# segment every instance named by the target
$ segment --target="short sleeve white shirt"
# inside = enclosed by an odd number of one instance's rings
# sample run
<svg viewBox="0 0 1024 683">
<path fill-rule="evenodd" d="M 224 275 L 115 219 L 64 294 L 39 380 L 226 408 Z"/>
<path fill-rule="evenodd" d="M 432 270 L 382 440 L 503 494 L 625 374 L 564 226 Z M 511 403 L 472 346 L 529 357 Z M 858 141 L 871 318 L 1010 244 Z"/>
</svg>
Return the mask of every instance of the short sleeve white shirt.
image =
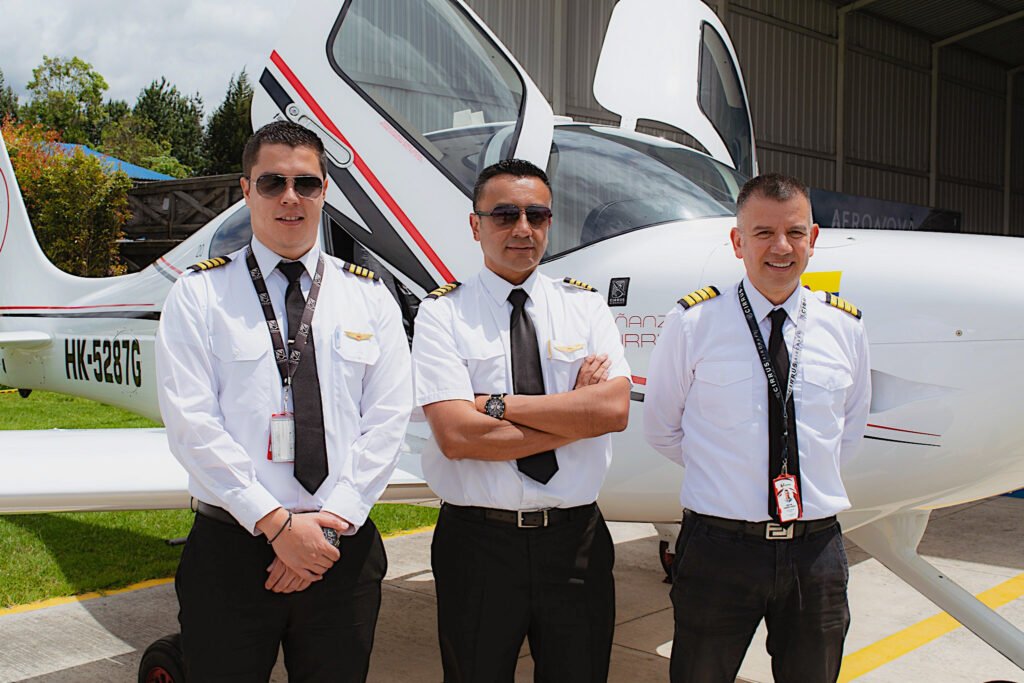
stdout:
<svg viewBox="0 0 1024 683">
<path fill-rule="evenodd" d="M 649 366 L 644 407 L 644 433 L 651 446 L 687 469 L 679 499 L 684 507 L 700 513 L 749 521 L 768 520 L 768 383 L 737 296 L 737 285 L 723 290 L 719 296 L 685 310 L 678 305 L 669 312 Z M 855 453 L 865 431 L 870 401 L 870 375 L 867 336 L 862 321 L 830 305 L 808 290 L 799 287 L 780 307 L 788 312 L 782 333 L 792 359 L 801 296 L 808 301 L 803 347 L 793 387 L 804 519 L 824 518 L 850 507 L 839 469 Z M 744 277 L 744 288 L 766 344 L 772 330 L 769 314 L 775 307 Z"/>
<path fill-rule="evenodd" d="M 512 306 L 506 299 L 513 288 L 522 287 L 529 296 L 525 306 L 537 333 L 545 390 L 549 394 L 571 391 L 585 356 L 606 353 L 612 361 L 608 379 L 631 376 L 619 335 L 611 314 L 600 295 L 535 271 L 524 283 L 515 286 L 485 268 L 467 282 L 446 295 L 422 301 L 416 321 L 413 348 L 414 401 L 418 407 L 445 400 L 474 400 L 475 395 L 513 393 L 509 329 Z M 560 470 L 544 485 L 520 473 L 515 461 L 451 460 L 445 457 L 432 436 L 422 454 L 423 473 L 432 490 L 448 503 L 516 510 L 585 505 L 595 501 L 612 458 L 610 434 L 579 440 L 555 450 Z"/>
</svg>

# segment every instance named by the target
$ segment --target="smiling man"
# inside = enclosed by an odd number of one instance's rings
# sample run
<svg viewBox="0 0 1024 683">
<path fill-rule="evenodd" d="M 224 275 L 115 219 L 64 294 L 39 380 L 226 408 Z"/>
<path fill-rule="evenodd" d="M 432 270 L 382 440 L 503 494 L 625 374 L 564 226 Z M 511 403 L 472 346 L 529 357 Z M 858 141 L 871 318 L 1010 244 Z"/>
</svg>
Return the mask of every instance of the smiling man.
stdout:
<svg viewBox="0 0 1024 683">
<path fill-rule="evenodd" d="M 737 198 L 737 226 L 731 230 L 731 242 L 747 273 L 740 283 L 723 290 L 708 286 L 683 298 L 669 313 L 650 362 L 644 408 L 645 438 L 662 454 L 687 468 L 680 497 L 685 513 L 676 549 L 672 595 L 675 629 L 670 669 L 673 683 L 732 683 L 761 618 L 766 621 L 774 679 L 780 682 L 825 683 L 837 680 L 849 618 L 846 594 L 848 567 L 836 513 L 850 507 L 839 471 L 858 446 L 865 430 L 870 398 L 868 343 L 858 310 L 832 294 L 816 295 L 800 287 L 800 279 L 814 250 L 819 227 L 812 223 L 808 189 L 794 178 L 771 173 L 748 180 Z"/>
<path fill-rule="evenodd" d="M 368 513 L 385 488 L 394 467 L 411 408 L 408 346 L 397 304 L 374 274 L 323 254 L 319 246 L 319 225 L 327 185 L 323 143 L 314 133 L 290 122 L 275 122 L 258 130 L 244 148 L 242 186 L 253 229 L 252 244 L 236 253 L 197 264 L 173 286 L 163 309 L 157 344 L 158 397 L 171 451 L 189 473 L 189 491 L 198 502 L 196 519 L 183 552 L 176 579 L 183 652 L 190 681 L 267 681 L 282 644 L 290 681 L 358 681 L 366 678 L 386 563 L 382 541 Z"/>
<path fill-rule="evenodd" d="M 630 376 L 617 328 L 604 301 L 592 288 L 571 278 L 553 279 L 536 271 L 547 245 L 552 218 L 550 185 L 543 171 L 526 161 L 512 159 L 487 167 L 476 181 L 470 227 L 483 252 L 484 269 L 464 284 L 451 283 L 431 293 L 418 309 L 413 348 L 415 397 L 434 433 L 423 454 L 424 477 L 444 502 L 433 538 L 432 565 L 437 591 L 439 636 L 446 683 L 511 683 L 523 640 L 528 637 L 537 681 L 596 682 L 607 678 L 614 620 L 613 545 L 595 501 L 611 460 L 610 432 L 624 430 L 628 419 Z"/>
</svg>

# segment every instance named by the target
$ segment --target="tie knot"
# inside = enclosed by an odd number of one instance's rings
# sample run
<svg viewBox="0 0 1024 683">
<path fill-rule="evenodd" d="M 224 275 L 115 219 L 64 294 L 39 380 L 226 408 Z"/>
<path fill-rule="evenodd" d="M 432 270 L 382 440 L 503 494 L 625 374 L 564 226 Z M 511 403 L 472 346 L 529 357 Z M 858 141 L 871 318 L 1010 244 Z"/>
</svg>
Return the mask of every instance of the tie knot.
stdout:
<svg viewBox="0 0 1024 683">
<path fill-rule="evenodd" d="M 303 272 L 305 272 L 305 267 L 300 261 L 290 261 L 292 262 L 281 261 L 277 267 L 286 277 L 291 283 L 295 283 L 299 281 Z"/>
<path fill-rule="evenodd" d="M 772 321 L 773 329 L 781 329 L 781 326 L 786 322 L 787 314 L 785 310 L 781 308 L 776 308 L 769 315 Z"/>
<path fill-rule="evenodd" d="M 515 288 L 508 294 L 508 301 L 513 304 L 514 309 L 522 309 L 527 299 L 529 298 L 527 293 L 521 288 Z"/>
</svg>

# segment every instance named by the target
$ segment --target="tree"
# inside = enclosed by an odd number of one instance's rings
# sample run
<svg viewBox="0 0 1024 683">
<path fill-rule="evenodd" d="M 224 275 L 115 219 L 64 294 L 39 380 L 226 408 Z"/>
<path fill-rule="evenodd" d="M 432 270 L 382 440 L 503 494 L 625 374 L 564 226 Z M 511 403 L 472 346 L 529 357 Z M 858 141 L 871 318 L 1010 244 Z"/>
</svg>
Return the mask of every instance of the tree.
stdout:
<svg viewBox="0 0 1024 683">
<path fill-rule="evenodd" d="M 191 176 L 191 169 L 183 164 L 172 154 L 170 143 L 165 140 L 157 141 L 156 127 L 151 121 L 133 114 L 128 114 L 119 121 L 109 124 L 103 129 L 100 150 L 107 154 L 142 167 L 179 178 Z"/>
<path fill-rule="evenodd" d="M 146 88 L 141 91 L 135 105 L 133 112 L 136 117 L 152 122 L 154 128 L 153 139 L 169 142 L 169 154 L 179 160 L 185 166 L 198 170 L 206 165 L 203 155 L 203 102 L 199 95 L 186 96 L 181 93 L 163 77 L 158 81 L 154 81 Z"/>
<path fill-rule="evenodd" d="M 204 139 L 204 145 L 207 159 L 206 174 L 241 173 L 241 154 L 247 140 L 252 133 L 251 118 L 251 105 L 253 90 L 244 68 L 239 75 L 231 78 L 224 100 L 210 118 Z"/>
<path fill-rule="evenodd" d="M 18 107 L 18 98 L 11 86 L 5 86 L 4 72 L 0 69 L 0 122 L 8 118 L 17 119 Z"/>
<path fill-rule="evenodd" d="M 25 120 L 41 124 L 48 129 L 57 131 L 65 142 L 98 144 L 107 113 L 103 103 L 103 94 L 108 88 L 106 81 L 90 64 L 76 57 L 70 59 L 44 56 L 42 65 L 33 70 L 33 78 L 28 85 L 30 100 L 21 110 L 20 114 Z"/>
<path fill-rule="evenodd" d="M 118 242 L 123 236 L 122 227 L 130 216 L 127 195 L 132 183 L 124 172 L 107 172 L 98 158 L 84 154 L 80 149 L 70 155 L 59 152 L 56 146 L 57 135 L 37 124 L 28 124 L 6 121 L 1 128 L 38 241 L 50 260 L 65 271 L 82 276 L 104 276 L 120 274 L 126 269 L 119 263 Z"/>
</svg>

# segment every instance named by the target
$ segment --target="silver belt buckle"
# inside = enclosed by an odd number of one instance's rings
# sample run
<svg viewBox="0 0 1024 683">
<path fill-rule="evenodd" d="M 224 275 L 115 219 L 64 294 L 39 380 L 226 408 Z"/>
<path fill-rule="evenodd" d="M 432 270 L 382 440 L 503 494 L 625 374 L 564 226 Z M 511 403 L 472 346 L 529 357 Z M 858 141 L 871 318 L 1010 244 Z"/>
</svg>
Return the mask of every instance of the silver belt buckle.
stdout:
<svg viewBox="0 0 1024 683">
<path fill-rule="evenodd" d="M 517 511 L 517 528 L 539 528 L 548 526 L 548 509 L 543 509 L 541 510 L 535 510 Z M 526 514 L 539 513 L 537 512 L 543 513 L 542 524 L 524 524 L 523 515 Z"/>
<path fill-rule="evenodd" d="M 768 522 L 766 525 L 766 529 L 765 536 L 766 540 L 789 540 L 793 538 L 794 528 L 793 524 L 786 526 L 773 522 Z"/>
</svg>

